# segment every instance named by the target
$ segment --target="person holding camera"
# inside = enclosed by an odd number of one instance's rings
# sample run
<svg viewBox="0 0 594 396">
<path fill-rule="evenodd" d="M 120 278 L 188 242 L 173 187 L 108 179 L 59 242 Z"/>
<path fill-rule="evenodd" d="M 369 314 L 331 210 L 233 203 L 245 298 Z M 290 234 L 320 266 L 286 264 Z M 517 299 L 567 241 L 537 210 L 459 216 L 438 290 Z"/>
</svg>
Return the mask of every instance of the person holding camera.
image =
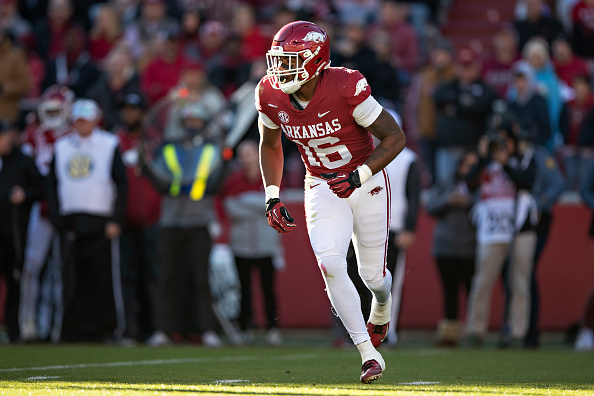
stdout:
<svg viewBox="0 0 594 396">
<path fill-rule="evenodd" d="M 509 271 L 511 290 L 511 298 L 508 321 L 510 328 L 510 340 L 501 346 L 508 347 L 517 347 L 523 344 L 528 327 L 530 300 L 530 278 L 537 237 L 534 229 L 537 222 L 536 202 L 531 193 L 536 174 L 536 165 L 532 150 L 519 150 L 516 135 L 510 125 L 505 125 L 494 132 L 489 133 L 480 140 L 478 146 L 479 161 L 473 167 L 466 177 L 468 188 L 479 191 L 479 200 L 473 209 L 473 217 L 477 230 L 477 250 L 475 272 L 472 282 L 466 328 L 468 347 L 480 347 L 484 341 L 488 325 L 491 290 L 495 281 L 501 273 L 502 268 L 509 255 Z"/>
</svg>

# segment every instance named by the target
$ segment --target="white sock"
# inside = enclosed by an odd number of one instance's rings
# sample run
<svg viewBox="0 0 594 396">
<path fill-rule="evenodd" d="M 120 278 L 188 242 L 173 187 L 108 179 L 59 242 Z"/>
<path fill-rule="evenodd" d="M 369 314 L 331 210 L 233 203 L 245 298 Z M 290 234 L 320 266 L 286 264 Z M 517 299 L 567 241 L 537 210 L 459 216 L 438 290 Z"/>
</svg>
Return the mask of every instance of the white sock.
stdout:
<svg viewBox="0 0 594 396">
<path fill-rule="evenodd" d="M 390 322 L 391 317 L 392 297 L 390 293 L 387 303 L 378 303 L 374 296 L 372 300 L 370 315 L 368 323 L 369 322 L 376 325 L 382 325 Z"/>
<path fill-rule="evenodd" d="M 362 364 L 369 360 L 376 360 L 380 365 L 383 372 L 385 369 L 385 362 L 382 356 L 372 345 L 371 340 L 368 340 L 356 345 L 357 349 L 359 350 L 362 360 Z"/>
</svg>

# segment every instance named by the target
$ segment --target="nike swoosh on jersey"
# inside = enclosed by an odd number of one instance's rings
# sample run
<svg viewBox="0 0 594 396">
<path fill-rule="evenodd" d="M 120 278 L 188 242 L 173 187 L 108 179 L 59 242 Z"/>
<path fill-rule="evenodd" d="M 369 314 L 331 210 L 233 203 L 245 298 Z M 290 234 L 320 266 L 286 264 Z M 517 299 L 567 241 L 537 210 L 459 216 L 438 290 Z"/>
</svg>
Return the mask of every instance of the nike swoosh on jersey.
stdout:
<svg viewBox="0 0 594 396">
<path fill-rule="evenodd" d="M 324 116 L 330 112 L 331 111 L 329 111 L 322 113 L 318 113 L 318 117 L 320 118 Z"/>
<path fill-rule="evenodd" d="M 317 186 L 321 184 L 322 183 L 318 183 L 316 184 L 310 185 L 309 188 L 312 189 Z"/>
<path fill-rule="evenodd" d="M 278 106 L 273 104 L 267 103 L 268 106 L 275 108 L 279 107 Z"/>
</svg>

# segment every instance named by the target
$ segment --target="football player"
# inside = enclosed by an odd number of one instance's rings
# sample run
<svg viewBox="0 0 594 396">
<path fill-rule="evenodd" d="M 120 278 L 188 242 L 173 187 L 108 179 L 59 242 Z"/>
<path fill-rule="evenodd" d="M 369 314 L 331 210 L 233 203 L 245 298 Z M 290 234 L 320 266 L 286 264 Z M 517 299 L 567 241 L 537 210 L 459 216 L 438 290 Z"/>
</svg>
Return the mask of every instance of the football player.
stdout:
<svg viewBox="0 0 594 396">
<path fill-rule="evenodd" d="M 49 336 L 51 323 L 56 321 L 52 316 L 51 302 L 46 299 L 59 295 L 60 289 L 55 290 L 56 287 L 60 288 L 61 282 L 60 266 L 56 263 L 46 271 L 50 296 L 45 296 L 41 301 L 39 323 L 36 312 L 39 293 L 40 274 L 46 261 L 55 232 L 49 220 L 47 203 L 43 201 L 33 207 L 31 216 L 26 247 L 21 286 L 20 320 L 21 338 L 25 341 L 34 341 L 38 338 L 44 339 Z M 33 157 L 42 176 L 47 176 L 53 155 L 54 142 L 60 137 L 70 132 L 71 128 L 69 119 L 70 109 L 74 100 L 74 93 L 66 87 L 59 87 L 55 85 L 50 87 L 44 92 L 37 108 L 37 112 L 40 124 L 37 128 L 27 130 L 23 145 L 23 151 Z"/>
<path fill-rule="evenodd" d="M 283 170 L 282 134 L 297 144 L 307 172 L 305 182 L 305 205 L 307 229 L 312 247 L 324 279 L 330 301 L 361 354 L 363 365 L 360 380 L 366 384 L 381 377 L 386 365 L 377 348 L 386 336 L 391 312 L 391 274 L 386 268 L 386 247 L 389 223 L 390 191 L 384 167 L 393 160 L 405 146 L 405 136 L 393 118 L 373 97 L 366 79 L 359 71 L 342 68 L 330 67 L 330 43 L 327 33 L 314 23 L 298 21 L 286 25 L 278 31 L 267 54 L 268 70 L 256 88 L 256 107 L 259 112 L 260 142 L 260 162 L 266 193 L 266 214 L 270 225 L 280 233 L 287 233 L 295 229 L 294 220 L 280 200 L 279 193 Z M 360 276 L 373 295 L 371 313 L 366 325 L 361 311 L 359 297 L 347 273 L 346 253 L 352 237 L 357 257 Z M 381 142 L 374 148 L 372 135 Z"/>
</svg>

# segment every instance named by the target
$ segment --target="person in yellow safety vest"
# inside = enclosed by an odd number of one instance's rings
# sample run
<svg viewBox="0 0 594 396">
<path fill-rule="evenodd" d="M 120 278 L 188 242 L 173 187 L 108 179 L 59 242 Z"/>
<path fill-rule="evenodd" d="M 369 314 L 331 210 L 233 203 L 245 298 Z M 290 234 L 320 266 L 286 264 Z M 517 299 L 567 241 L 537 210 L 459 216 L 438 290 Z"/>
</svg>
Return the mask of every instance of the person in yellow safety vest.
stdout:
<svg viewBox="0 0 594 396">
<path fill-rule="evenodd" d="M 163 195 L 160 221 L 161 229 L 159 241 L 159 260 L 161 268 L 160 287 L 160 306 L 157 323 L 161 327 L 146 341 L 150 345 L 161 345 L 171 342 L 200 339 L 205 346 L 215 347 L 223 345 L 216 331 L 217 321 L 212 307 L 208 271 L 208 263 L 212 242 L 209 227 L 215 220 L 213 191 L 210 187 L 220 178 L 221 148 L 217 136 L 211 136 L 208 125 L 211 116 L 202 103 L 196 102 L 187 104 L 180 108 L 178 114 L 182 132 L 175 140 L 165 132 L 165 138 L 170 138 L 169 142 L 162 146 L 155 159 L 154 169 L 161 173 L 166 170 L 168 182 L 167 189 L 162 189 Z"/>
</svg>

